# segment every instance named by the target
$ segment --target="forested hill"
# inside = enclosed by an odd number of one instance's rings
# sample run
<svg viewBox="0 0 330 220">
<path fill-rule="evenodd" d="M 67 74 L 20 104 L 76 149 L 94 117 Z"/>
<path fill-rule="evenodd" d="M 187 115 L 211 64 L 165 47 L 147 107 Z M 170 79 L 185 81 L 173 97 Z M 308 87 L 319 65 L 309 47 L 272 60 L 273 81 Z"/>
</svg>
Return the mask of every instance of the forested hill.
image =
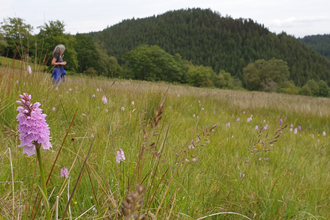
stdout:
<svg viewBox="0 0 330 220">
<path fill-rule="evenodd" d="M 294 81 L 297 86 L 301 86 L 305 84 L 308 79 L 323 80 L 330 84 L 330 61 L 313 50 L 298 40 L 284 33 L 277 35 L 271 32 L 262 25 L 256 23 L 250 19 L 234 19 L 230 17 L 222 17 L 221 15 L 210 10 L 194 9 L 171 11 L 161 15 L 140 19 L 134 19 L 125 20 L 120 23 L 115 25 L 100 32 L 89 33 L 94 39 L 103 43 L 109 55 L 120 58 L 127 52 L 142 44 L 155 45 L 159 46 L 172 55 L 178 53 L 185 59 L 191 61 L 197 65 L 211 66 L 216 73 L 222 69 L 241 79 L 243 68 L 250 63 L 260 59 L 268 60 L 273 58 L 280 59 L 287 61 L 290 72 L 290 79 Z"/>
<path fill-rule="evenodd" d="M 300 39 L 299 40 L 319 53 L 325 56 L 330 60 L 330 34 L 326 34 L 322 35 L 318 35 L 306 36 L 304 38 Z"/>
</svg>

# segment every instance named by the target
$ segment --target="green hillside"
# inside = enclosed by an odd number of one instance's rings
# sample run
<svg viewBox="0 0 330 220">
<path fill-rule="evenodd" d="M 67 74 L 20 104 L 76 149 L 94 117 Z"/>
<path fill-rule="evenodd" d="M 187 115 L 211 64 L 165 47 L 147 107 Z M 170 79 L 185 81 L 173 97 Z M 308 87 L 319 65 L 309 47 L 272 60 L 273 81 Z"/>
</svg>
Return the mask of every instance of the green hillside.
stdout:
<svg viewBox="0 0 330 220">
<path fill-rule="evenodd" d="M 319 53 L 325 56 L 329 59 L 330 59 L 330 34 L 326 34 L 322 35 L 318 35 L 306 36 L 303 38 L 299 39 L 300 41 L 304 43 L 309 47 L 313 49 Z"/>
<path fill-rule="evenodd" d="M 323 80 L 330 84 L 330 61 L 295 38 L 284 33 L 277 35 L 271 32 L 262 25 L 256 23 L 250 19 L 234 19 L 230 17 L 223 17 L 218 13 L 213 12 L 209 9 L 205 10 L 199 9 L 188 9 L 186 10 L 170 11 L 164 14 L 141 19 L 132 19 L 124 20 L 118 24 L 99 32 L 89 33 L 95 41 L 103 43 L 108 54 L 119 59 L 119 63 L 123 63 L 121 59 L 125 53 L 132 50 L 141 44 L 156 45 L 173 55 L 179 53 L 185 59 L 191 61 L 196 65 L 211 66 L 216 73 L 224 70 L 233 76 L 243 79 L 242 75 L 243 69 L 250 63 L 260 59 L 270 60 L 271 58 L 282 59 L 288 63 L 290 74 L 290 80 L 293 80 L 297 86 L 303 86 L 310 78 L 316 81 Z"/>
</svg>

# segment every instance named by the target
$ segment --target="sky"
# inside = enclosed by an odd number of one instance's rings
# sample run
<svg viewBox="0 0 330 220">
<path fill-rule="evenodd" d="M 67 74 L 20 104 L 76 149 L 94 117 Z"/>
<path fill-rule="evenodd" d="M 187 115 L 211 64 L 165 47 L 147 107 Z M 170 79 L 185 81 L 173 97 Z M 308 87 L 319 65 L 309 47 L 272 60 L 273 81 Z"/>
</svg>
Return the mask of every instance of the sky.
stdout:
<svg viewBox="0 0 330 220">
<path fill-rule="evenodd" d="M 171 10 L 194 8 L 210 9 L 218 12 L 223 16 L 229 15 L 233 18 L 249 18 L 260 24 L 262 24 L 272 32 L 277 33 L 285 32 L 296 37 L 303 37 L 307 35 L 326 34 L 330 34 L 330 0 L 223 0 L 140 0 L 64 0 L 60 1 L 40 0 L 0 0 L 0 22 L 9 17 L 19 17 L 25 20 L 25 24 L 31 24 L 34 28 L 34 33 L 39 33 L 37 27 L 51 21 L 60 20 L 66 24 L 65 31 L 72 34 L 99 31 L 121 22 L 122 20 L 134 18 L 143 18 L 155 15 L 159 15 Z"/>
</svg>

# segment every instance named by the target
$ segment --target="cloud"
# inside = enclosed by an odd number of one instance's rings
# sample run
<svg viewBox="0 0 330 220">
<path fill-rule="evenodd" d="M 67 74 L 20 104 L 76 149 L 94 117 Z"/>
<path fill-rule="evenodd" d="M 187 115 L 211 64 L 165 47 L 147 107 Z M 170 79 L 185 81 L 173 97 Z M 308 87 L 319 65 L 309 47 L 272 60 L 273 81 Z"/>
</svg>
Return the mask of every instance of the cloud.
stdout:
<svg viewBox="0 0 330 220">
<path fill-rule="evenodd" d="M 285 27 L 304 26 L 310 26 L 314 24 L 317 24 L 330 21 L 330 17 L 322 16 L 316 16 L 312 17 L 304 17 L 300 18 L 292 17 L 285 19 L 275 19 L 268 24 L 274 27 Z"/>
</svg>

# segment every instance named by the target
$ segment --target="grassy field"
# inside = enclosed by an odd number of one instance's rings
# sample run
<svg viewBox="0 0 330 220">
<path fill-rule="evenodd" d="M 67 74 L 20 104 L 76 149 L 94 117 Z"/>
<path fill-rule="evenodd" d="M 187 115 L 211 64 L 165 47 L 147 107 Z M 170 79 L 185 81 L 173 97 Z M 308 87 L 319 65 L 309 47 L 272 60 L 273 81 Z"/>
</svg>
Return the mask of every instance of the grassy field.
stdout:
<svg viewBox="0 0 330 220">
<path fill-rule="evenodd" d="M 5 67 L 3 68 L 13 67 L 19 69 L 23 71 L 27 71 L 27 65 L 30 65 L 32 69 L 32 72 L 36 71 L 40 71 L 46 68 L 42 65 L 35 65 L 34 63 L 30 63 L 28 64 L 20 60 L 16 60 L 14 61 L 13 59 L 1 56 L 0 57 L 0 67 Z"/>
<path fill-rule="evenodd" d="M 40 102 L 51 132 L 52 150 L 42 150 L 43 163 L 47 178 L 64 139 L 65 141 L 47 187 L 51 212 L 54 220 L 56 196 L 59 196 L 59 215 L 61 219 L 66 208 L 68 199 L 77 184 L 65 219 L 76 218 L 83 214 L 80 219 L 123 219 L 122 204 L 128 194 L 145 200 L 139 213 L 149 219 L 330 219 L 330 156 L 329 131 L 330 99 L 267 93 L 195 88 L 187 86 L 175 86 L 163 83 L 157 83 L 68 76 L 65 83 L 52 86 L 50 74 L 35 73 L 31 75 L 7 68 L 0 68 L 0 125 L 3 130 L 0 135 L 0 219 L 23 219 L 32 219 L 36 212 L 35 200 L 40 191 L 40 174 L 36 161 L 36 155 L 30 156 L 23 154 L 18 137 L 16 120 L 19 94 L 27 93 L 32 95 L 32 102 Z M 116 153 L 120 148 L 125 152 L 126 161 L 116 164 Z M 131 194 L 138 183 L 145 187 L 145 194 L 140 193 Z M 35 219 L 45 219 L 44 206 L 38 209 Z M 60 177 L 60 171 L 65 166 L 69 171 L 69 178 Z M 78 177 L 91 145 L 91 151 L 80 179 Z M 66 140 L 65 136 L 76 111 L 76 115 Z M 107 104 L 102 101 L 103 95 L 107 97 Z M 164 97 L 165 103 L 161 104 Z"/>
</svg>

